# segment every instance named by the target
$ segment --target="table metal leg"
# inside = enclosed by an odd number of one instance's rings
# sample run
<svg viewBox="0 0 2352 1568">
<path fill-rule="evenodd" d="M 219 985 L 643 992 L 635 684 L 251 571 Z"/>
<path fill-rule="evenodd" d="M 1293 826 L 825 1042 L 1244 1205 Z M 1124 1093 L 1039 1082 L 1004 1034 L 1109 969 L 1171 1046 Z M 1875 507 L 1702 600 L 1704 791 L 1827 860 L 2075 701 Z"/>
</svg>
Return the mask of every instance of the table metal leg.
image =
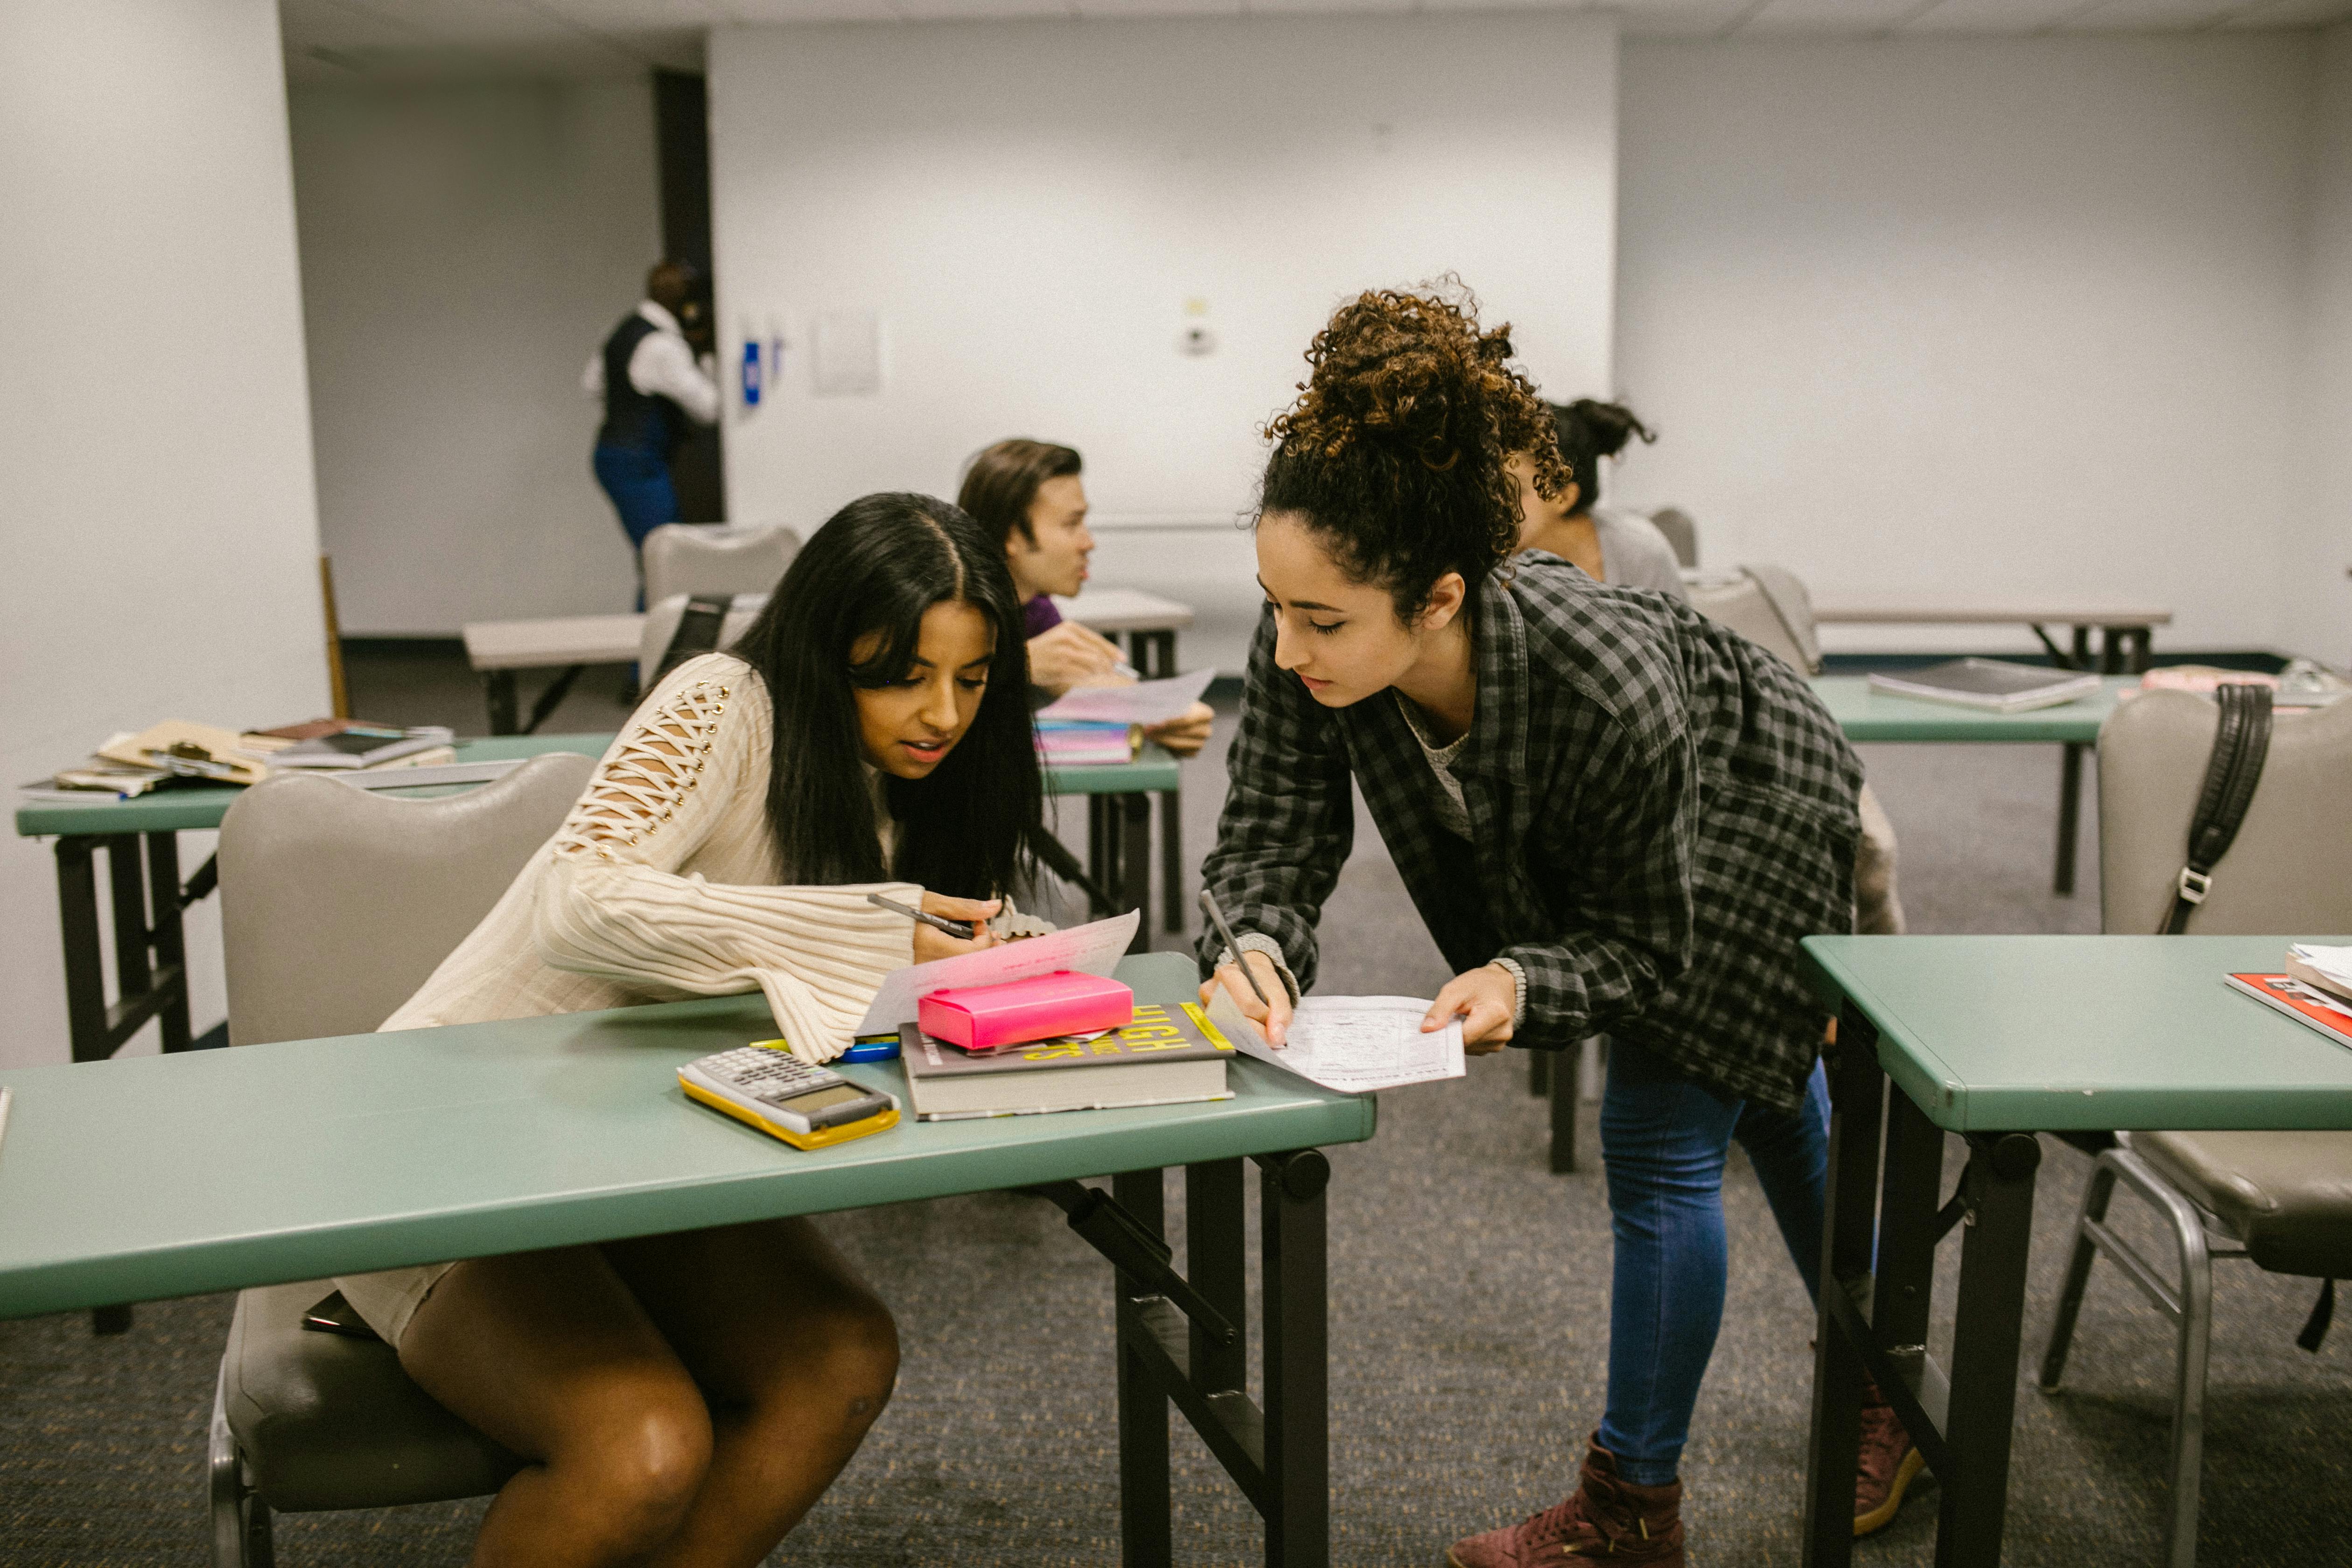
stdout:
<svg viewBox="0 0 2352 1568">
<path fill-rule="evenodd" d="M 1549 1054 L 1555 1057 L 1549 1074 L 1549 1105 L 1550 1134 L 1549 1172 L 1556 1174 L 1575 1173 L 1577 1166 L 1577 1121 L 1580 1099 L 1578 1047 Z"/>
<path fill-rule="evenodd" d="M 1190 1282 L 1229 1322 L 1244 1331 L 1231 1345 L 1224 1345 L 1195 1324 L 1190 1331 L 1190 1375 L 1194 1387 L 1210 1400 L 1247 1387 L 1245 1181 L 1242 1161 L 1234 1159 L 1186 1166 L 1187 1270 Z"/>
<path fill-rule="evenodd" d="M 1087 874 L 1094 886 L 1108 899 L 1118 885 L 1116 846 L 1111 827 L 1109 795 L 1089 795 L 1085 797 L 1087 818 Z M 1112 912 L 1107 904 L 1097 904 L 1091 911 L 1095 918 L 1105 918 Z"/>
<path fill-rule="evenodd" d="M 1162 882 L 1162 928 L 1171 937 L 1180 935 L 1186 928 L 1188 914 L 1184 893 L 1186 868 L 1183 861 L 1181 795 L 1176 789 L 1160 794 L 1160 872 Z"/>
<path fill-rule="evenodd" d="M 1168 1568 L 1172 1560 L 1172 1537 L 1168 1400 L 1140 1349 L 1122 1334 L 1118 1351 L 1117 1384 L 1122 1560 L 1125 1568 Z M 1162 1171 L 1152 1169 L 1113 1176 L 1113 1197 L 1155 1237 L 1163 1231 L 1165 1220 Z M 1114 1275 L 1116 1310 L 1123 1314 L 1147 1287 L 1122 1272 Z"/>
<path fill-rule="evenodd" d="M 1938 1568 L 1998 1568 L 2003 1531 L 2034 1183 L 2041 1155 L 2039 1142 L 2030 1134 L 1970 1134 L 1971 1158 L 1962 1182 L 1968 1208 L 1956 1307 L 1949 1408 L 1944 1437 L 1955 1458 L 1952 1473 L 1941 1475 L 1942 1489 L 1937 1559 Z"/>
<path fill-rule="evenodd" d="M 496 669 L 478 672 L 487 705 L 489 731 L 493 736 L 518 733 L 519 725 L 516 674 L 512 669 Z"/>
<path fill-rule="evenodd" d="M 63 836 L 55 844 L 71 1060 L 78 1062 L 103 1059 L 113 1048 L 109 1041 L 93 858 L 104 839 L 85 836 Z"/>
<path fill-rule="evenodd" d="M 1129 952 L 1150 952 L 1151 909 L 1150 900 L 1151 798 L 1145 793 L 1134 792 L 1118 795 L 1120 833 L 1120 894 L 1127 907 L 1139 911 L 1139 916 Z"/>
<path fill-rule="evenodd" d="M 190 1048 L 192 1032 L 182 919 L 183 900 L 178 871 L 176 833 L 168 831 L 145 834 L 148 890 L 152 907 L 150 935 L 158 989 L 169 988 L 157 1012 L 163 1052 L 175 1052 Z M 207 871 L 217 862 L 207 860 Z"/>
<path fill-rule="evenodd" d="M 2088 747 L 2084 742 L 2064 742 L 2062 746 L 2062 775 L 2060 788 L 2053 890 L 2059 896 L 2072 896 L 2075 888 L 2084 755 Z"/>
<path fill-rule="evenodd" d="M 1847 1315 L 1835 1310 L 1838 1294 L 1858 1301 L 1873 1271 L 1879 1142 L 1886 1081 L 1876 1060 L 1876 1030 L 1851 1007 L 1841 1018 L 1838 1047 L 1830 1059 L 1832 1099 L 1820 1308 L 1817 1317 L 1816 1358 L 1802 1529 L 1803 1562 L 1809 1568 L 1843 1568 L 1852 1561 L 1853 1502 L 1865 1371 L 1859 1348 L 1849 1337 Z"/>
<path fill-rule="evenodd" d="M 1327 1238 L 1325 1200 L 1330 1167 L 1319 1150 L 1260 1158 L 1265 1379 L 1265 1563 L 1268 1568 L 1328 1568 L 1328 1552 Z"/>
</svg>

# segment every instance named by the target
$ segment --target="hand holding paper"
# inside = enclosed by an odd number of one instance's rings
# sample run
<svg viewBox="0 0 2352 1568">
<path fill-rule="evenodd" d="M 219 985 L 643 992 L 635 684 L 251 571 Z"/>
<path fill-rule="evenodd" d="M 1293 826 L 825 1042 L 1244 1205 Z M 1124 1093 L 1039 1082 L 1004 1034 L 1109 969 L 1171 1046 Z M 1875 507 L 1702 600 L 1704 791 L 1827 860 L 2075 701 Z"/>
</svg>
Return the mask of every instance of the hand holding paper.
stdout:
<svg viewBox="0 0 2352 1568">
<path fill-rule="evenodd" d="M 1067 721 L 1109 722 L 1152 726 L 1181 718 L 1202 696 L 1216 673 L 1213 668 L 1176 677 L 1122 685 L 1081 687 L 1038 711 L 1036 717 L 1041 722 Z"/>
<path fill-rule="evenodd" d="M 1141 915 L 1133 910 L 1122 916 L 899 969 L 887 975 L 855 1034 L 860 1036 L 896 1032 L 904 1024 L 917 1022 L 921 996 L 939 990 L 1031 978 L 1061 970 L 1110 976 L 1133 939 Z"/>
<path fill-rule="evenodd" d="M 1221 987 L 1207 1007 L 1210 1019 L 1244 1054 L 1276 1066 L 1323 1087 L 1350 1092 L 1365 1092 L 1464 1077 L 1465 1069 L 1459 1022 L 1425 1033 L 1420 1026 L 1430 1004 L 1419 999 L 1388 996 L 1356 997 L 1310 996 L 1301 1000 L 1286 1034 L 1286 1047 L 1277 1051 L 1243 1014 L 1230 994 Z"/>
</svg>

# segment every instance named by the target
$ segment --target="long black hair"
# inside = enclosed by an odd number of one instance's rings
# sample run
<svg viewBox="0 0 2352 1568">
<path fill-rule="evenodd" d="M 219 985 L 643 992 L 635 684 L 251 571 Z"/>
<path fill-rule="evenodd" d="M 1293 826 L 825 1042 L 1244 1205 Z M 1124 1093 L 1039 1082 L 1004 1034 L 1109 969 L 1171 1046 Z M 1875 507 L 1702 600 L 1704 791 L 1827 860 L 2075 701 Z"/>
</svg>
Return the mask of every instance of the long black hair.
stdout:
<svg viewBox="0 0 2352 1568">
<path fill-rule="evenodd" d="M 1586 398 L 1566 405 L 1550 405 L 1559 453 L 1580 491 L 1575 506 L 1578 514 L 1588 512 L 1601 501 L 1600 458 L 1617 456 L 1635 437 L 1646 443 L 1654 443 L 1657 435 L 1625 405 Z"/>
<path fill-rule="evenodd" d="M 1027 844 L 1042 824 L 1042 785 L 1029 708 L 1025 626 L 1004 556 L 965 512 L 940 499 L 908 492 L 862 497 L 834 514 L 798 553 L 760 616 L 731 650 L 766 683 L 775 714 L 767 807 L 784 878 L 808 885 L 902 879 L 952 896 L 985 899 L 1009 892 L 1027 870 Z M 986 688 L 970 729 L 926 779 L 887 779 L 887 802 L 898 826 L 888 866 L 874 826 L 853 688 L 878 689 L 907 678 L 917 653 L 924 612 L 947 600 L 967 604 L 990 619 L 996 637 Z M 863 662 L 851 650 L 872 633 L 879 644 Z"/>
</svg>

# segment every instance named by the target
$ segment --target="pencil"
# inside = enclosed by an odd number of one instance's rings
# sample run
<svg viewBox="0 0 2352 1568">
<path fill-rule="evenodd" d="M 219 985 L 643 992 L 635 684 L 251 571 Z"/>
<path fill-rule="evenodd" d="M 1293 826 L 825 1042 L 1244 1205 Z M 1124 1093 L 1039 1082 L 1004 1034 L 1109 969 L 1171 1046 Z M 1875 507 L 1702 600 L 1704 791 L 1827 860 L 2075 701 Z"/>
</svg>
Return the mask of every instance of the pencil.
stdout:
<svg viewBox="0 0 2352 1568">
<path fill-rule="evenodd" d="M 1203 888 L 1200 894 L 1201 905 L 1213 922 L 1227 951 L 1233 953 L 1235 965 L 1240 969 L 1257 1000 L 1271 1012 L 1271 1003 L 1244 960 L 1244 955 L 1220 907 L 1209 889 Z"/>
<path fill-rule="evenodd" d="M 908 917 L 960 940 L 972 941 L 977 936 L 976 922 L 951 921 L 908 906 L 878 893 L 867 894 L 867 901 L 874 905 Z"/>
</svg>

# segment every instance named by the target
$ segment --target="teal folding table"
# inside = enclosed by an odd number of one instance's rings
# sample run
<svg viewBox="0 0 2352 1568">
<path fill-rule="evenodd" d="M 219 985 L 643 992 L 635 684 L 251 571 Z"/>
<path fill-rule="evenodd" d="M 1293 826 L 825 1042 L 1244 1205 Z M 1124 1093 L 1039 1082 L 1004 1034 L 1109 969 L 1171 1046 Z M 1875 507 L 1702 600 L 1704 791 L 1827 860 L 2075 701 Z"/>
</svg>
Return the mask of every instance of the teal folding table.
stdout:
<svg viewBox="0 0 2352 1568">
<path fill-rule="evenodd" d="M 2352 1130 L 2352 1052 L 2225 984 L 2230 972 L 2275 972 L 2290 941 L 2347 942 L 2344 936 L 1822 936 L 1801 944 L 1841 1021 L 1831 1064 L 1832 1107 L 1825 1243 L 1805 1506 L 1804 1562 L 1812 1568 L 1849 1563 L 1860 1405 L 1865 1371 L 1889 1398 L 1941 1485 L 1937 1563 L 1995 1568 L 2000 1560 L 2040 1131 Z M 1937 1246 L 1954 1227 L 1964 1226 L 1950 1368 L 1926 1352 Z M 1953 1196 L 1939 1206 L 1946 1133 L 1963 1134 L 1969 1152 Z"/>
<path fill-rule="evenodd" d="M 2139 684 L 2137 676 L 2108 676 L 2099 692 L 2060 706 L 2022 712 L 2000 713 L 1888 694 L 1872 689 L 1865 676 L 1817 676 L 1811 683 L 1851 742 L 2058 743 L 2063 748 L 2053 891 L 2064 897 L 2074 891 L 2084 756 L 2125 691 Z"/>
<path fill-rule="evenodd" d="M 559 1016 L 0 1072 L 16 1099 L 0 1154 L 0 1317 L 52 1312 L 413 1264 L 1112 1174 L 1113 1199 L 1071 1223 L 1109 1226 L 1130 1242 L 1116 1280 L 1122 1539 L 1130 1568 L 1159 1568 L 1171 1561 L 1168 1402 L 1181 1410 L 1265 1519 L 1268 1563 L 1318 1568 L 1328 1561 L 1325 1145 L 1370 1139 L 1377 1118 L 1372 1097 L 1336 1094 L 1247 1058 L 1229 1064 L 1232 1100 L 1199 1104 L 902 1126 L 814 1153 L 797 1151 L 685 1100 L 674 1077 L 681 1062 L 773 1033 L 763 1000 L 755 994 Z M 1244 1159 L 1260 1166 L 1262 1405 L 1247 1395 Z M 1125 959 L 1118 971 L 1145 1001 L 1193 997 L 1194 964 L 1180 954 Z M 1189 1278 L 1166 1268 L 1162 1174 L 1185 1168 Z M 845 1067 L 869 1087 L 904 1089 L 898 1064 Z"/>
<path fill-rule="evenodd" d="M 87 803 L 33 802 L 18 806 L 15 820 L 18 837 L 54 837 L 71 1060 L 79 1062 L 108 1058 L 152 1019 L 160 1019 L 163 1052 L 184 1051 L 192 1043 L 182 912 L 216 889 L 215 862 L 208 860 L 183 883 L 179 868 L 177 833 L 215 829 L 242 790 L 235 787 L 173 788 L 131 800 L 98 798 Z M 1173 799 L 1181 773 L 1177 760 L 1154 745 L 1126 765 L 1045 770 L 1046 793 L 1088 797 L 1090 875 L 1097 886 L 1137 910 L 1150 910 L 1149 794 Z M 614 738 L 610 734 L 513 735 L 460 741 L 456 747 L 458 763 L 497 762 L 565 751 L 600 757 Z M 1162 834 L 1165 922 L 1170 931 L 1182 930 L 1181 847 L 1172 829 Z M 95 863 L 102 852 L 109 865 L 116 1000 L 107 1001 Z M 479 787 L 472 784 L 444 784 L 383 793 L 425 797 Z M 1147 950 L 1146 931 L 1139 927 L 1135 952 Z"/>
</svg>

